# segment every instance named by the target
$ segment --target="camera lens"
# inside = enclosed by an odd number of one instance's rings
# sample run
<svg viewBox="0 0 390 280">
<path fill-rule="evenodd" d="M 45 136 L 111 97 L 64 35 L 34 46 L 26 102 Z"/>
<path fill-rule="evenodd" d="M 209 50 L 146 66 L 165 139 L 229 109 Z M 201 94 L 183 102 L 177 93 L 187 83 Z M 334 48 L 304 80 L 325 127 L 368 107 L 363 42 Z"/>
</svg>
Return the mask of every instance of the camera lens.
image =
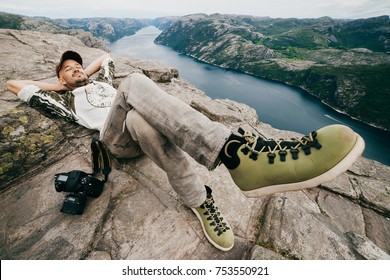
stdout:
<svg viewBox="0 0 390 280">
<path fill-rule="evenodd" d="M 66 183 L 68 179 L 68 176 L 63 174 L 60 174 L 55 176 L 55 188 L 57 192 L 59 192 L 64 191 Z"/>
</svg>

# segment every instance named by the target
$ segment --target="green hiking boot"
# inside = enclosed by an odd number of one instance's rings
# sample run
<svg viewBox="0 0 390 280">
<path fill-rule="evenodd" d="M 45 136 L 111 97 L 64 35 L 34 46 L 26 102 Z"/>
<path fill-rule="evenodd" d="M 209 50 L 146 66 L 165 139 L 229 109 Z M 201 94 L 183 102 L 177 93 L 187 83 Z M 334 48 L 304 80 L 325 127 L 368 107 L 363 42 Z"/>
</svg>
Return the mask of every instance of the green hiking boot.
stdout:
<svg viewBox="0 0 390 280">
<path fill-rule="evenodd" d="M 255 197 L 272 194 L 279 192 L 292 191 L 317 186 L 334 178 L 347 170 L 358 157 L 362 154 L 365 144 L 363 139 L 348 127 L 341 125 L 331 125 L 318 130 L 300 139 L 279 140 L 265 139 L 239 129 L 239 134 L 232 134 L 220 154 L 220 159 L 228 169 L 235 183 L 247 197 Z"/>
<path fill-rule="evenodd" d="M 194 213 L 201 223 L 202 228 L 206 237 L 212 245 L 219 249 L 223 251 L 228 251 L 233 247 L 234 243 L 234 237 L 233 232 L 228 222 L 224 218 L 215 205 L 214 199 L 211 194 L 212 190 L 206 185 L 207 195 L 205 202 L 200 206 L 195 208 L 191 208 Z"/>
</svg>

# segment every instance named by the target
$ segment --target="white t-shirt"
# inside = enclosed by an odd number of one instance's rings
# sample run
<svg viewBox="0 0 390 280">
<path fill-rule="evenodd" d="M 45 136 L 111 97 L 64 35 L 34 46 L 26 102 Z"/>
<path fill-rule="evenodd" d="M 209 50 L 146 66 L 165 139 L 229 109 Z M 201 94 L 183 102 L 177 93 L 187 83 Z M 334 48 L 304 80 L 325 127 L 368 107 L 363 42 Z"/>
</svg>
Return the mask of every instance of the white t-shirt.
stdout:
<svg viewBox="0 0 390 280">
<path fill-rule="evenodd" d="M 107 58 L 102 63 L 97 79 L 85 86 L 80 87 L 72 91 L 57 92 L 51 91 L 45 91 L 34 85 L 30 85 L 23 88 L 18 94 L 19 98 L 26 102 L 31 106 L 35 108 L 41 109 L 53 115 L 63 117 L 69 121 L 74 121 L 87 128 L 101 131 L 109 113 L 113 101 L 117 91 L 112 85 L 114 73 L 114 65 L 111 59 Z"/>
</svg>

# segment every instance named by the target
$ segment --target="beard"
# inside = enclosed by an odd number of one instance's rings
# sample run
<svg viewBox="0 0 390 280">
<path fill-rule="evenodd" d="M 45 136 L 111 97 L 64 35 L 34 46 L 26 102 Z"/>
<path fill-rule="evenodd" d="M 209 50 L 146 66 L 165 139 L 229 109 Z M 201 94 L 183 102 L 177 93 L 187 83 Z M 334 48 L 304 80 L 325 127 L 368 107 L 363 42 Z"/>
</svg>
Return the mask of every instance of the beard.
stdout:
<svg viewBox="0 0 390 280">
<path fill-rule="evenodd" d="M 74 83 L 74 87 L 79 87 L 87 85 L 89 83 L 89 79 L 85 77 L 86 78 L 80 78 L 75 80 Z"/>
<path fill-rule="evenodd" d="M 79 75 L 79 73 L 72 81 L 68 81 L 67 84 L 68 87 L 71 88 L 76 88 L 87 85 L 89 83 L 89 79 L 88 79 L 87 75 L 81 74 L 83 75 Z"/>
</svg>

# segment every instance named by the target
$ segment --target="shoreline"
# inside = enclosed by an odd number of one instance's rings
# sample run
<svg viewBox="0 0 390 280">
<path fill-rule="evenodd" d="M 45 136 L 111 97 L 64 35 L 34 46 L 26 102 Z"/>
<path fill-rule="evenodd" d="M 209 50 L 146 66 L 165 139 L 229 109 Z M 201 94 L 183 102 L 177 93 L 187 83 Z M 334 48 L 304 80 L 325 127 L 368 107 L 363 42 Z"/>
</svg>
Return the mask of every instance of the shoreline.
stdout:
<svg viewBox="0 0 390 280">
<path fill-rule="evenodd" d="M 323 104 L 329 108 L 337 112 L 363 124 L 367 125 L 373 128 L 378 129 L 386 133 L 389 133 L 389 137 L 390 135 L 390 130 L 389 130 L 385 128 L 365 121 L 352 116 L 348 114 L 344 111 L 340 109 L 338 109 L 332 106 L 321 99 L 317 96 L 311 93 L 307 90 L 301 87 L 294 85 L 288 83 L 283 81 L 270 79 L 265 77 L 259 76 L 253 73 L 237 69 L 230 68 L 221 66 L 196 57 L 192 55 L 180 52 L 173 50 L 180 54 L 190 57 L 200 62 L 217 67 L 223 70 L 231 71 L 246 74 L 256 78 L 259 78 L 268 81 L 282 84 L 299 90 L 315 98 Z M 158 45 L 164 46 L 168 47 L 165 45 L 159 44 Z"/>
</svg>

